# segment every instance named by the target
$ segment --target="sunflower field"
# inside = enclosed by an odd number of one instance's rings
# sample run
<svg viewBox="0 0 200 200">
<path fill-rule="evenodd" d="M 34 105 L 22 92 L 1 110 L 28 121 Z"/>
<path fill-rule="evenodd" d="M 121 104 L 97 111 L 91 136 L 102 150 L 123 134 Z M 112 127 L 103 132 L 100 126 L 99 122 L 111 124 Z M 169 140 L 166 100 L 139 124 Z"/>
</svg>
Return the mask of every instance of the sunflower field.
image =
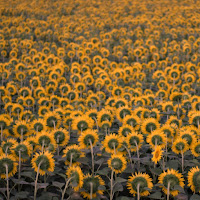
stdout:
<svg viewBox="0 0 200 200">
<path fill-rule="evenodd" d="M 195 0 L 58 0 L 0 0 L 0 199 L 5 200 L 118 200 L 200 200 L 200 11 L 200 1 Z"/>
</svg>

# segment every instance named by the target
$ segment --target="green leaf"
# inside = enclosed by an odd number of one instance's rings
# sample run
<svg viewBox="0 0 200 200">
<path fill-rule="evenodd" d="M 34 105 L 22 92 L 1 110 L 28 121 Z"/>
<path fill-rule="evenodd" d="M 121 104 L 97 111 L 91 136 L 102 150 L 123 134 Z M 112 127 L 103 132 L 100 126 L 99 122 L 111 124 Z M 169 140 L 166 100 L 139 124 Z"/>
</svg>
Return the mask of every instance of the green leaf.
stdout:
<svg viewBox="0 0 200 200">
<path fill-rule="evenodd" d="M 113 194 L 114 193 L 118 191 L 123 191 L 123 187 L 122 184 L 118 183 L 114 186 L 113 190 Z"/>
<path fill-rule="evenodd" d="M 115 180 L 115 182 L 122 183 L 122 182 L 126 182 L 128 180 L 120 177 L 117 177 Z"/>
<path fill-rule="evenodd" d="M 156 192 L 150 195 L 149 196 L 150 199 L 164 199 L 164 197 L 162 197 L 162 193 L 160 192 Z"/>
<path fill-rule="evenodd" d="M 151 169 L 150 169 L 153 174 L 160 175 L 162 172 L 163 171 L 159 168 L 153 168 Z"/>
<path fill-rule="evenodd" d="M 26 191 L 20 191 L 22 192 L 17 192 L 15 195 L 16 198 L 27 198 L 28 194 L 30 193 Z"/>
<path fill-rule="evenodd" d="M 172 169 L 172 168 L 176 170 L 178 169 L 178 164 L 179 164 L 178 160 L 170 160 L 169 162 L 168 160 L 166 167 L 167 167 L 171 169 Z"/>
<path fill-rule="evenodd" d="M 22 176 L 28 177 L 34 180 L 35 180 L 34 173 L 32 172 L 22 172 L 21 175 Z"/>
<path fill-rule="evenodd" d="M 109 173 L 110 169 L 107 167 L 103 168 L 103 169 L 96 172 L 98 174 L 103 175 L 107 175 Z"/>
<path fill-rule="evenodd" d="M 103 185 L 99 185 L 98 190 L 106 190 L 106 187 Z"/>
<path fill-rule="evenodd" d="M 173 190 L 177 190 L 182 193 L 185 193 L 184 189 L 179 185 L 175 185 L 173 189 Z"/>
<path fill-rule="evenodd" d="M 196 194 L 193 194 L 190 198 L 190 200 L 200 200 L 200 196 Z"/>
<path fill-rule="evenodd" d="M 117 197 L 116 200 L 134 200 L 134 198 L 132 198 L 124 196 L 119 196 L 121 197 Z"/>
<path fill-rule="evenodd" d="M 57 182 L 58 181 L 54 181 L 53 180 L 52 185 L 56 187 L 61 188 L 65 185 L 65 183 Z"/>
<path fill-rule="evenodd" d="M 80 157 L 82 158 L 78 158 L 77 161 L 83 164 L 88 165 L 89 159 L 86 157 Z"/>
</svg>

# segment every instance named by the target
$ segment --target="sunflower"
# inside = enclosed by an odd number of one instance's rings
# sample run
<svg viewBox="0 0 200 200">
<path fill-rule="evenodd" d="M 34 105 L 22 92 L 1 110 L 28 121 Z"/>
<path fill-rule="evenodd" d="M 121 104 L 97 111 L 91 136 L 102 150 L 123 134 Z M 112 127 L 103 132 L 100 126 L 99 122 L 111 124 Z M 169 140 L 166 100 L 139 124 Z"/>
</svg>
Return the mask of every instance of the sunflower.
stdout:
<svg viewBox="0 0 200 200">
<path fill-rule="evenodd" d="M 197 141 L 197 138 L 195 134 L 194 133 L 187 130 L 183 131 L 181 131 L 179 137 L 186 140 L 190 148 L 191 147 L 192 147 L 194 143 L 198 142 Z"/>
<path fill-rule="evenodd" d="M 79 190 L 83 185 L 83 176 L 84 176 L 82 171 L 80 167 L 78 166 L 72 166 L 68 168 L 66 174 L 68 178 L 68 179 L 72 179 L 69 181 L 74 184 L 72 184 L 73 189 L 75 192 L 79 191 Z"/>
<path fill-rule="evenodd" d="M 41 175 L 45 175 L 45 173 L 49 172 L 53 172 L 55 167 L 55 162 L 53 158 L 53 155 L 50 153 L 46 151 L 46 152 L 37 153 L 35 154 L 33 159 L 31 161 L 32 167 L 36 173 L 38 169 L 38 165 L 39 167 L 39 172 Z"/>
<path fill-rule="evenodd" d="M 152 180 L 149 175 L 145 173 L 142 173 L 138 172 L 140 173 L 135 173 L 135 175 L 129 176 L 129 178 L 127 184 L 127 188 L 128 188 L 130 193 L 134 196 L 137 194 L 137 189 L 139 189 L 139 192 L 140 196 L 148 196 L 150 194 L 148 190 L 147 189 L 147 188 L 152 189 L 153 187 Z"/>
<path fill-rule="evenodd" d="M 128 115 L 123 118 L 123 123 L 124 125 L 127 124 L 131 126 L 136 130 L 138 130 L 139 127 L 141 122 L 140 118 L 136 115 L 135 115 L 131 114 L 133 115 Z"/>
<path fill-rule="evenodd" d="M 183 175 L 177 172 L 179 171 L 175 171 L 174 169 L 167 169 L 167 172 L 165 172 L 161 173 L 159 177 L 158 176 L 159 184 L 162 184 L 162 186 L 160 186 L 166 195 L 167 193 L 167 189 L 169 185 L 169 191 L 172 196 L 174 196 L 178 195 L 179 191 L 180 190 L 174 190 L 174 186 L 178 185 L 183 188 L 184 186 L 184 180 L 182 176 Z"/>
<path fill-rule="evenodd" d="M 101 127 L 103 121 L 108 121 L 112 123 L 114 118 L 113 115 L 110 110 L 104 109 L 102 109 L 99 113 L 98 111 L 97 117 L 97 121 L 99 126 Z"/>
<path fill-rule="evenodd" d="M 56 141 L 55 141 L 53 133 L 51 131 L 50 133 L 46 131 L 41 131 L 43 132 L 39 132 L 36 136 L 35 140 L 36 144 L 40 146 L 42 149 L 43 150 L 51 144 L 55 145 L 56 143 Z"/>
<path fill-rule="evenodd" d="M 160 128 L 160 124 L 159 124 L 158 120 L 157 120 L 154 118 L 147 118 L 149 119 L 145 119 L 144 121 L 141 125 L 141 129 L 144 134 L 150 134 L 151 132 Z"/>
<path fill-rule="evenodd" d="M 108 160 L 108 165 L 117 175 L 117 173 L 121 173 L 126 169 L 127 163 L 126 159 L 120 154 L 114 154 L 110 156 L 112 157 Z"/>
<path fill-rule="evenodd" d="M 196 126 L 199 130 L 200 126 L 199 127 L 200 123 L 200 111 L 195 111 L 194 114 L 193 113 L 190 117 L 189 115 L 189 122 L 190 124 Z"/>
<path fill-rule="evenodd" d="M 33 131 L 33 133 L 37 132 L 36 133 L 47 130 L 47 125 L 46 127 L 45 120 L 43 119 L 36 119 L 32 121 L 30 125 L 31 126 L 31 130 Z"/>
<path fill-rule="evenodd" d="M 148 144 L 149 143 L 150 144 L 152 148 L 156 148 L 154 147 L 159 146 L 162 148 L 164 148 L 166 144 L 166 135 L 162 132 L 159 130 L 154 130 L 156 131 L 152 131 L 152 133 L 148 135 L 146 140 Z"/>
<path fill-rule="evenodd" d="M 49 107 L 45 106 L 40 106 L 38 112 L 39 117 L 40 116 L 44 116 L 45 114 L 49 112 Z"/>
<path fill-rule="evenodd" d="M 88 129 L 92 129 L 94 125 L 94 122 L 89 116 L 85 115 L 81 115 L 83 116 L 79 116 L 75 118 L 72 122 L 72 129 L 74 130 L 78 130 L 78 133 L 82 133 L 81 132 L 86 130 Z"/>
<path fill-rule="evenodd" d="M 174 132 L 174 129 L 170 126 L 172 125 L 167 124 L 164 124 L 160 129 L 160 131 L 164 133 L 166 136 L 167 142 L 171 142 L 174 137 L 175 130 Z"/>
<path fill-rule="evenodd" d="M 197 192 L 200 193 L 200 181 L 199 183 L 200 175 L 200 170 L 198 166 L 197 166 L 195 167 L 194 167 L 191 169 L 190 170 L 188 173 L 188 185 L 195 194 Z"/>
<path fill-rule="evenodd" d="M 81 153 L 81 148 L 77 145 L 70 145 L 72 146 L 67 146 L 63 151 L 64 154 L 63 157 L 66 158 L 65 164 L 68 165 L 75 165 L 79 164 L 78 159 L 85 156 L 85 155 L 82 151 Z"/>
<path fill-rule="evenodd" d="M 0 157 L 0 176 L 2 179 L 6 179 L 6 166 L 8 170 L 8 178 L 14 175 L 17 171 L 17 167 L 18 163 L 16 161 L 15 157 L 12 155 L 8 155 L 2 154 Z"/>
<path fill-rule="evenodd" d="M 92 146 L 90 145 L 95 146 L 98 141 L 99 138 L 96 130 L 87 129 L 86 131 L 82 132 L 82 133 L 79 137 L 78 139 L 81 150 L 82 149 L 90 148 Z"/>
<path fill-rule="evenodd" d="M 54 111 L 53 112 L 49 111 L 50 112 L 45 113 L 44 119 L 47 127 L 50 129 L 54 129 L 59 128 L 59 127 L 61 123 L 61 119 L 58 113 Z"/>
<path fill-rule="evenodd" d="M 111 133 L 110 135 L 106 135 L 104 141 L 102 142 L 103 146 L 104 147 L 106 152 L 111 153 L 116 153 L 117 149 L 121 148 L 122 144 L 122 140 L 121 139 L 118 135 L 114 134 Z"/>
<path fill-rule="evenodd" d="M 193 145 L 189 148 L 191 149 L 191 153 L 196 157 L 199 157 L 200 155 L 200 141 L 193 143 Z"/>
<path fill-rule="evenodd" d="M 11 150 L 12 146 L 17 142 L 16 139 L 14 139 L 10 138 L 5 141 L 3 141 L 1 146 L 2 148 L 3 154 L 4 152 L 7 156 L 7 154 L 11 154 L 12 153 Z"/>
<path fill-rule="evenodd" d="M 132 132 L 134 132 L 134 128 L 131 126 L 127 124 L 123 125 L 119 128 L 119 129 L 118 133 L 120 137 L 124 137 L 122 136 L 126 137 L 127 135 L 128 134 Z"/>
<path fill-rule="evenodd" d="M 166 124 L 172 125 L 170 124 L 175 124 L 180 128 L 182 124 L 182 120 L 180 120 L 175 116 L 169 116 L 171 117 L 167 120 Z"/>
<path fill-rule="evenodd" d="M 131 151 L 136 151 L 138 147 L 138 151 L 140 149 L 144 140 L 143 139 L 143 135 L 141 134 L 139 134 L 135 132 L 130 132 L 132 133 L 129 133 L 125 139 L 126 142 Z"/>
<path fill-rule="evenodd" d="M 29 159 L 29 157 L 31 154 L 31 148 L 30 144 L 26 141 L 22 141 L 24 142 L 18 143 L 14 142 L 16 143 L 12 146 L 12 154 L 17 158 L 15 159 L 19 159 L 19 157 L 21 157 L 21 161 L 24 162 L 28 159 Z"/>
<path fill-rule="evenodd" d="M 58 128 L 60 129 L 56 129 L 51 132 L 51 133 L 54 137 L 54 139 L 58 145 L 64 146 L 68 144 L 70 137 L 69 132 L 62 128 Z"/>
<path fill-rule="evenodd" d="M 152 152 L 153 158 L 152 156 L 152 160 L 156 165 L 159 160 L 160 162 L 160 158 L 161 159 L 163 154 L 163 150 L 162 150 L 161 146 L 157 146 L 156 145 L 155 150 L 156 151 Z"/>
<path fill-rule="evenodd" d="M 187 151 L 188 149 L 189 151 L 189 146 L 186 139 L 179 138 L 175 140 L 172 146 L 172 151 L 176 153 L 177 154 L 183 153 Z"/>
<path fill-rule="evenodd" d="M 29 123 L 25 121 L 17 121 L 15 125 L 13 127 L 13 131 L 16 137 L 20 137 L 21 136 L 23 140 L 24 135 L 25 136 L 27 136 L 31 134 L 30 129 L 30 123 Z"/>
<path fill-rule="evenodd" d="M 104 186 L 105 184 L 105 183 L 101 177 L 99 175 L 93 176 L 89 174 L 87 174 L 86 176 L 85 174 L 83 181 L 83 185 L 82 187 L 84 190 L 85 191 L 80 193 L 82 194 L 84 198 L 91 199 L 90 195 L 92 192 L 92 199 L 96 197 L 98 193 L 102 195 L 104 191 L 102 189 L 98 189 L 101 187 L 99 186 Z"/>
<path fill-rule="evenodd" d="M 121 123 L 125 117 L 125 116 L 129 115 L 133 114 L 132 113 L 131 109 L 127 106 L 123 106 L 123 107 L 118 108 L 116 114 L 116 116 Z"/>
</svg>

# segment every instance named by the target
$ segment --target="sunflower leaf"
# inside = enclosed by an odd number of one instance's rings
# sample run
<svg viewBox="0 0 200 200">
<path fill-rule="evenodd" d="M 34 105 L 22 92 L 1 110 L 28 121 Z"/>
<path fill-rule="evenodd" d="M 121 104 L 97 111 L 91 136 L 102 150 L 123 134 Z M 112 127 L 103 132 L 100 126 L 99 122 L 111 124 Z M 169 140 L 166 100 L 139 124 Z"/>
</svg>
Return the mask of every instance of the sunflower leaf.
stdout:
<svg viewBox="0 0 200 200">
<path fill-rule="evenodd" d="M 119 177 L 118 176 L 115 180 L 115 182 L 122 183 L 122 182 L 126 182 L 127 180 L 123 178 Z"/>
<path fill-rule="evenodd" d="M 179 185 L 175 185 L 173 189 L 176 190 L 180 191 L 181 193 L 185 193 L 184 189 Z"/>
<path fill-rule="evenodd" d="M 54 181 L 53 180 L 52 185 L 59 188 L 62 188 L 65 184 L 60 182 Z"/>
<path fill-rule="evenodd" d="M 102 175 L 107 175 L 109 172 L 111 170 L 107 167 L 106 167 L 101 170 L 99 170 L 95 173 Z"/>
<path fill-rule="evenodd" d="M 118 191 L 123 191 L 123 187 L 122 184 L 118 183 L 116 183 L 113 189 L 113 193 L 114 193 Z"/>
<path fill-rule="evenodd" d="M 200 195 L 194 194 L 190 197 L 190 200 L 200 200 Z"/>
<path fill-rule="evenodd" d="M 150 199 L 164 199 L 164 197 L 162 197 L 162 193 L 160 192 L 156 192 L 148 196 Z"/>
</svg>

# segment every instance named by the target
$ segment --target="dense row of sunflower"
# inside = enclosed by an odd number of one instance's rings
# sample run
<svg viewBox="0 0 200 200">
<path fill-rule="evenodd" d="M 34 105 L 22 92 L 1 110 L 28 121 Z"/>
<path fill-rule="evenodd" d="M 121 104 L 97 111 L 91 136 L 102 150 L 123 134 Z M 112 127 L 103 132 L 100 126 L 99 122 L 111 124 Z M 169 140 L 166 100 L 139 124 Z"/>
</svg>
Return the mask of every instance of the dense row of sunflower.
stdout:
<svg viewBox="0 0 200 200">
<path fill-rule="evenodd" d="M 2 0 L 0 4 L 0 175 L 0 198 L 5 199 L 83 199 L 130 199 L 134 196 L 138 199 L 144 199 L 185 198 L 198 199 L 200 190 L 200 83 L 200 15 L 199 11 L 200 2 L 191 0 L 184 1 L 176 0 L 129 1 L 99 0 L 51 0 L 47 1 L 29 0 Z"/>
</svg>

